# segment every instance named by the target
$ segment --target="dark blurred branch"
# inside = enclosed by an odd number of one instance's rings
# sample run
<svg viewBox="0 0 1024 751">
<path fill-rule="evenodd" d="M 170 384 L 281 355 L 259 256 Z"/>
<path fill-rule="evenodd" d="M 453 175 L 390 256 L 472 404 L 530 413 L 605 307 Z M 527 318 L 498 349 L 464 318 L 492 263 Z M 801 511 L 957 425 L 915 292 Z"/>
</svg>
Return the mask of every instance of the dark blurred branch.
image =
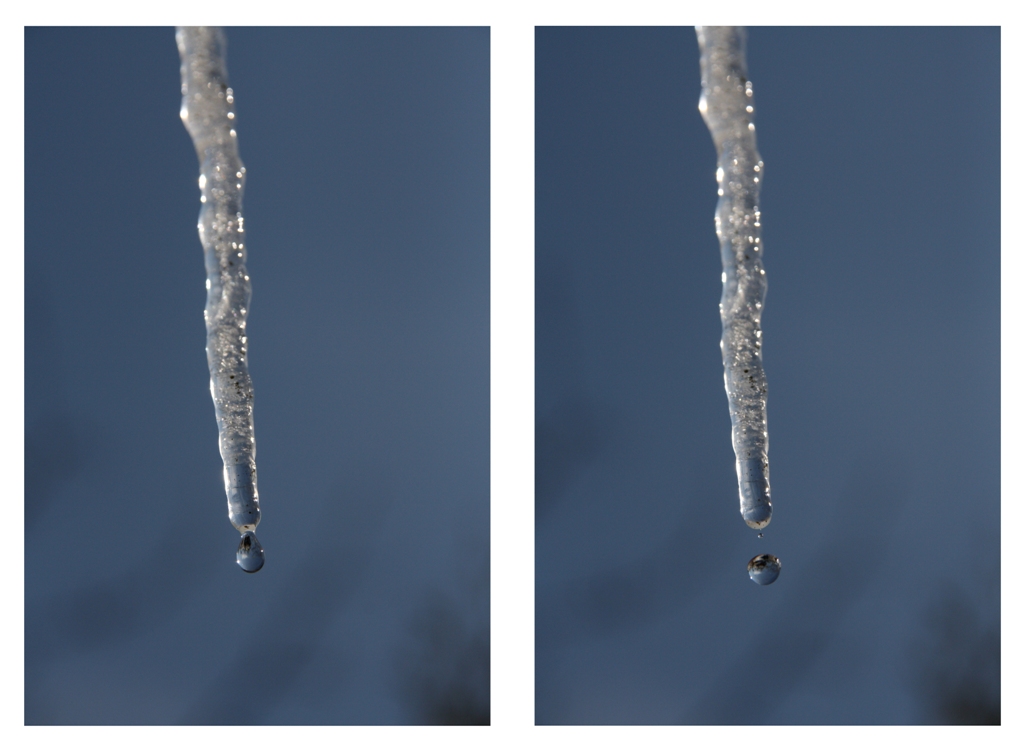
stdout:
<svg viewBox="0 0 1024 751">
<path fill-rule="evenodd" d="M 401 656 L 402 690 L 420 723 L 432 725 L 490 725 L 490 652 L 488 623 L 473 625 L 448 596 L 438 593 L 430 597 L 416 614 L 412 627 L 413 645 Z"/>
<path fill-rule="evenodd" d="M 922 640 L 912 650 L 916 664 L 916 686 L 925 706 L 927 721 L 934 724 L 953 725 L 1001 725 L 1000 661 L 1001 653 L 998 611 L 994 622 L 984 623 L 982 608 L 961 590 L 953 589 L 935 600 L 927 613 Z"/>
</svg>

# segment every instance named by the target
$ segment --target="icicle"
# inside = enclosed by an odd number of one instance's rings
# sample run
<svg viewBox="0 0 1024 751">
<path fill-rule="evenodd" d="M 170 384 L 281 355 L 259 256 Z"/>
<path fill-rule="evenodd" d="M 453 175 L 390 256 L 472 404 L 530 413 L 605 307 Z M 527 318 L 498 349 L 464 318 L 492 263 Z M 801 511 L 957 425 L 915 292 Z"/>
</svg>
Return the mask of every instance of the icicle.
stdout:
<svg viewBox="0 0 1024 751">
<path fill-rule="evenodd" d="M 721 343 L 739 488 L 741 514 L 750 528 L 763 529 L 771 519 L 766 408 L 767 386 L 762 361 L 761 317 L 767 284 L 763 267 L 759 197 L 764 168 L 756 148 L 753 118 L 753 88 L 746 76 L 745 31 L 742 27 L 698 27 L 702 90 L 699 109 L 709 128 L 718 153 L 718 202 L 715 227 L 720 241 L 723 270 L 723 292 L 720 305 L 723 333 Z"/>
<path fill-rule="evenodd" d="M 222 29 L 211 27 L 177 27 L 176 38 L 181 59 L 182 93 L 181 117 L 194 143 L 200 163 L 201 208 L 198 228 L 205 255 L 208 294 L 205 315 L 207 330 L 207 355 L 223 462 L 229 520 L 242 535 L 236 559 L 245 572 L 257 572 L 264 563 L 263 549 L 253 533 L 260 521 L 253 422 L 253 391 L 247 365 L 246 319 L 252 290 L 245 265 L 246 255 L 242 201 L 246 171 L 238 155 L 233 92 L 228 86 L 225 58 L 226 41 Z"/>
</svg>

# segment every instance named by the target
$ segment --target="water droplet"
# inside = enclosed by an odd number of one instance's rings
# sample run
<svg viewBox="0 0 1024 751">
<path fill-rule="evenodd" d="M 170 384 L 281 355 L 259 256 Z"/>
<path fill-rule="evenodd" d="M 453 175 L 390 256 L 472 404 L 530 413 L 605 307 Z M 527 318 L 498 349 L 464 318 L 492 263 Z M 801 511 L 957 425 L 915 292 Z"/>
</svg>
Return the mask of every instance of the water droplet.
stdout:
<svg viewBox="0 0 1024 751">
<path fill-rule="evenodd" d="M 758 533 L 757 537 L 760 539 L 763 539 L 764 536 L 763 533 Z"/>
<path fill-rule="evenodd" d="M 768 585 L 774 582 L 779 576 L 781 569 L 781 563 L 778 558 L 770 554 L 762 554 L 754 557 L 748 564 L 748 573 L 751 580 L 761 585 Z"/>
<path fill-rule="evenodd" d="M 265 558 L 263 549 L 255 535 L 252 531 L 246 531 L 242 536 L 237 550 L 236 561 L 241 568 L 248 573 L 254 573 L 260 570 L 264 564 Z"/>
</svg>

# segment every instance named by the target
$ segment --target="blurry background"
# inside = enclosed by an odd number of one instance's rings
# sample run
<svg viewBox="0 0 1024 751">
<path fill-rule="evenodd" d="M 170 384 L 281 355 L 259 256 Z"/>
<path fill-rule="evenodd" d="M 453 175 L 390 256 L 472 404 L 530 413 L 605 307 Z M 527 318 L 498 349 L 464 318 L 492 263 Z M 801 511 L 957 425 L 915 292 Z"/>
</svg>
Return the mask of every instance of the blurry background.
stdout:
<svg viewBox="0 0 1024 751">
<path fill-rule="evenodd" d="M 236 95 L 240 151 L 248 176 L 244 204 L 254 298 L 249 322 L 265 568 L 247 576 L 233 562 L 239 534 L 228 523 L 204 345 L 205 271 L 196 226 L 200 206 L 197 155 L 181 122 L 179 60 L 172 28 L 28 29 L 26 33 L 26 293 L 25 702 L 27 723 L 293 724 L 487 723 L 489 715 L 489 321 L 489 34 L 486 28 L 227 29 L 229 78 Z"/>
<path fill-rule="evenodd" d="M 994 28 L 752 28 L 748 48 L 759 149 L 766 166 L 761 205 L 769 290 L 763 319 L 774 517 L 762 540 L 741 521 L 719 342 L 720 254 L 714 230 L 716 154 L 697 107 L 700 90 L 699 51 L 693 28 L 539 28 L 536 35 L 536 419 L 536 709 L 538 723 L 779 724 L 993 723 L 999 721 L 999 306 L 1000 34 Z M 761 588 L 747 579 L 746 562 L 762 551 L 780 556 L 783 571 L 776 584 Z"/>
</svg>

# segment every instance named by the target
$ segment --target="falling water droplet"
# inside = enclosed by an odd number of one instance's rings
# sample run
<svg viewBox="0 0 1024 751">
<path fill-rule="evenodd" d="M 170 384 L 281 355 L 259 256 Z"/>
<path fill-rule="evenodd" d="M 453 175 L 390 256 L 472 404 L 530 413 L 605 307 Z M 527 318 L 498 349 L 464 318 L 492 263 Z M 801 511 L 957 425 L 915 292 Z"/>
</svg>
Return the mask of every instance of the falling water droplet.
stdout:
<svg viewBox="0 0 1024 751">
<path fill-rule="evenodd" d="M 762 533 L 758 533 L 757 537 L 760 539 L 763 539 L 764 536 L 763 531 Z"/>
<path fill-rule="evenodd" d="M 242 536 L 237 551 L 236 560 L 239 566 L 247 573 L 254 573 L 260 570 L 264 564 L 265 558 L 263 549 L 255 535 L 252 531 L 247 531 Z"/>
<path fill-rule="evenodd" d="M 748 573 L 751 580 L 761 585 L 768 585 L 774 582 L 779 576 L 781 569 L 781 563 L 778 558 L 770 554 L 762 554 L 754 557 L 748 564 Z"/>
</svg>

